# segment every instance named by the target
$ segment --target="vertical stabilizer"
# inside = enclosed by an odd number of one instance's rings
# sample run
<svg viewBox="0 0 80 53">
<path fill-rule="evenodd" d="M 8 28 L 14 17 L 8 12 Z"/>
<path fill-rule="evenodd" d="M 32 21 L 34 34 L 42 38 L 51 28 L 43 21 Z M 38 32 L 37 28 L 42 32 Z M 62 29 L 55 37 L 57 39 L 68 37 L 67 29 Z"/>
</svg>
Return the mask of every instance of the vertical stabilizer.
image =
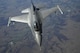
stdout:
<svg viewBox="0 0 80 53">
<path fill-rule="evenodd" d="M 36 9 L 35 5 L 34 5 L 32 0 L 31 1 L 33 11 L 37 10 Z"/>
</svg>

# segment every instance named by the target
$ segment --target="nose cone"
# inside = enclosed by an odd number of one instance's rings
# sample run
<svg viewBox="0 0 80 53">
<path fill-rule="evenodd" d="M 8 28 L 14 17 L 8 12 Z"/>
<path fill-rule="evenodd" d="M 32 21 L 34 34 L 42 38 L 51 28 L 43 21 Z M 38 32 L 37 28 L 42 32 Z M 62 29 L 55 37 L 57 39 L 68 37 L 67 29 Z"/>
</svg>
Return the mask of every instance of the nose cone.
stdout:
<svg viewBox="0 0 80 53">
<path fill-rule="evenodd" d="M 42 36 L 40 32 L 35 32 L 36 36 L 35 34 L 35 39 L 38 45 L 41 47 L 42 41 Z"/>
</svg>

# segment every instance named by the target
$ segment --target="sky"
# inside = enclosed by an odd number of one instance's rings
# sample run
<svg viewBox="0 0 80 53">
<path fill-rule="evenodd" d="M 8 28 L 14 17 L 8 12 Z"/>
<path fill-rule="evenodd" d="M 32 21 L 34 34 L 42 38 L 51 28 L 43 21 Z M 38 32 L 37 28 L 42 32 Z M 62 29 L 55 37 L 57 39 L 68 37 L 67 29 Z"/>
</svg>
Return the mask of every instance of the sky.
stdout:
<svg viewBox="0 0 80 53">
<path fill-rule="evenodd" d="M 10 23 L 10 27 L 7 27 L 8 18 L 11 16 L 21 15 L 21 11 L 29 7 L 30 7 L 31 3 L 30 0 L 0 0 L 0 53 L 80 53 L 80 26 L 80 0 L 33 0 L 34 4 L 42 3 L 43 5 L 45 2 L 46 6 L 46 7 L 50 8 L 56 6 L 56 5 L 60 5 L 61 8 L 64 13 L 62 16 L 58 10 L 57 12 L 52 14 L 46 18 L 43 22 L 43 27 L 42 25 L 43 30 L 42 37 L 43 37 L 42 42 L 42 49 L 40 52 L 39 47 L 36 43 L 29 27 L 27 24 L 19 23 L 15 23 L 15 25 L 11 24 Z"/>
</svg>

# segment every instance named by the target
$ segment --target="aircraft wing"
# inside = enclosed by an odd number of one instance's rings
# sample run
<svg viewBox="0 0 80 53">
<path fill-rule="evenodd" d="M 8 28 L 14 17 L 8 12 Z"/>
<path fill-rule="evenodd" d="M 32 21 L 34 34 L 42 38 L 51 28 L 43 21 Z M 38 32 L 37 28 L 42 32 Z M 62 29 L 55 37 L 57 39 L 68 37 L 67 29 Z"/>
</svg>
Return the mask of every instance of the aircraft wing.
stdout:
<svg viewBox="0 0 80 53">
<path fill-rule="evenodd" d="M 29 14 L 26 14 L 22 15 L 13 17 L 9 17 L 8 25 L 7 25 L 8 27 L 11 22 L 12 21 L 25 23 L 28 23 Z"/>
<path fill-rule="evenodd" d="M 30 12 L 30 8 L 27 8 L 23 10 L 22 9 L 21 13 L 29 13 Z"/>
<path fill-rule="evenodd" d="M 61 13 L 62 15 L 63 13 L 59 6 L 57 4 L 57 6 L 52 8 L 40 11 L 41 15 L 43 19 L 50 15 L 52 13 L 57 11 L 58 9 Z"/>
</svg>

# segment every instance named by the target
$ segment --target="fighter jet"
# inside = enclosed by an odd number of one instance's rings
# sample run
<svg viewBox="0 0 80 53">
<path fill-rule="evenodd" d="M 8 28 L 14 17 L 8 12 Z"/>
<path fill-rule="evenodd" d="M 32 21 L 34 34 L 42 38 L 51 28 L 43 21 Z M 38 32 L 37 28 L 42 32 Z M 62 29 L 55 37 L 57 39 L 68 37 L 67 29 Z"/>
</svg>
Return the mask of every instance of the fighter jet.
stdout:
<svg viewBox="0 0 80 53">
<path fill-rule="evenodd" d="M 7 26 L 9 26 L 12 21 L 17 22 L 21 22 L 29 25 L 30 28 L 35 39 L 35 40 L 40 47 L 41 47 L 42 41 L 42 23 L 46 17 L 50 15 L 52 13 L 56 12 L 58 9 L 61 13 L 62 15 L 63 13 L 61 9 L 60 8 L 58 4 L 57 6 L 47 9 L 41 9 L 43 8 L 43 4 L 42 6 L 40 5 L 37 7 L 34 5 L 32 1 L 30 2 L 32 3 L 30 8 L 25 9 L 20 12 L 24 14 L 23 15 L 11 17 L 9 17 L 8 24 Z"/>
</svg>

